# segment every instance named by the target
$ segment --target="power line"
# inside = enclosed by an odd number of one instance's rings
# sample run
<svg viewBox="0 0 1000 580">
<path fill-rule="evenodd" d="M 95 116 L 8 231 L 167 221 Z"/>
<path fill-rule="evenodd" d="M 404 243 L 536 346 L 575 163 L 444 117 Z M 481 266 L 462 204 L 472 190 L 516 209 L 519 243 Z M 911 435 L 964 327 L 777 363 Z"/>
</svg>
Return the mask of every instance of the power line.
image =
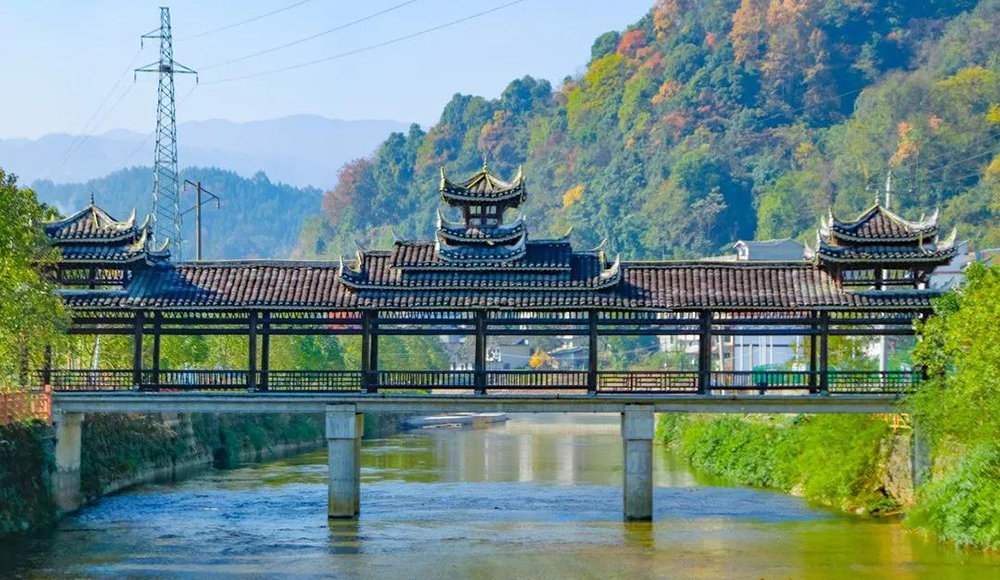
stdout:
<svg viewBox="0 0 1000 580">
<path fill-rule="evenodd" d="M 274 69 L 266 70 L 261 72 L 209 81 L 204 84 L 215 84 L 248 79 L 306 67 L 354 55 L 401 42 L 460 24 L 521 3 L 527 0 L 515 0 L 496 7 L 462 18 L 396 38 L 349 51 L 314 60 Z"/>
<path fill-rule="evenodd" d="M 144 138 L 130 153 L 121 165 L 121 167 L 125 167 L 131 160 L 148 142 L 151 137 L 155 134 L 156 130 L 154 130 L 149 132 Z M 199 85 L 194 85 L 177 103 L 178 106 L 184 103 L 193 93 L 197 89 Z"/>
<path fill-rule="evenodd" d="M 301 0 L 294 3 L 257 16 L 252 17 L 235 23 L 223 26 L 179 39 L 178 42 L 192 40 L 234 28 L 268 17 L 269 17 L 305 4 L 312 0 Z"/>
<path fill-rule="evenodd" d="M 327 30 L 293 41 L 229 60 L 202 67 L 202 70 L 207 70 L 239 62 L 293 46 L 336 32 L 399 9 L 407 5 L 417 2 L 419 0 L 408 0 L 388 8 Z"/>
<path fill-rule="evenodd" d="M 141 54 L 142 48 L 140 47 L 130 60 L 128 64 L 87 122 L 79 134 L 74 139 L 60 157 L 56 164 L 44 175 L 48 177 L 54 172 L 58 170 L 73 154 L 78 148 L 89 136 L 89 132 L 97 126 L 92 127 L 93 123 L 133 66 L 135 62 Z M 109 112 L 115 108 L 124 96 L 123 94 Z"/>
</svg>

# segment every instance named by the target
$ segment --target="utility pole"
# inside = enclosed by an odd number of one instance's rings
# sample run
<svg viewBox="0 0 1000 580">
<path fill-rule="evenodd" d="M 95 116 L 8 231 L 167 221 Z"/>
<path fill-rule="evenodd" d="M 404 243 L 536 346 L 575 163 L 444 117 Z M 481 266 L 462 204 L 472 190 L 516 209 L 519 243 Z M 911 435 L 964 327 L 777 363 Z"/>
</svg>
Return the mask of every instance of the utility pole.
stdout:
<svg viewBox="0 0 1000 580">
<path fill-rule="evenodd" d="M 221 199 L 211 192 L 203 188 L 200 180 L 196 182 L 185 180 L 184 183 L 185 188 L 189 185 L 195 187 L 197 194 L 195 206 L 185 211 L 184 214 L 194 210 L 196 214 L 196 261 L 201 261 L 203 256 L 202 249 L 202 203 L 206 203 L 210 200 L 203 200 L 202 193 L 208 194 L 211 198 L 215 200 L 217 209 L 221 206 Z"/>
<path fill-rule="evenodd" d="M 147 39 L 159 39 L 160 48 L 158 61 L 137 69 L 135 73 L 146 72 L 159 74 L 156 137 L 154 155 L 152 220 L 153 239 L 160 241 L 171 239 L 178 257 L 180 256 L 182 215 L 179 206 L 179 201 L 174 74 L 198 74 L 194 70 L 175 62 L 173 58 L 172 37 L 169 8 L 160 7 L 160 28 L 141 36 L 141 43 Z"/>
</svg>

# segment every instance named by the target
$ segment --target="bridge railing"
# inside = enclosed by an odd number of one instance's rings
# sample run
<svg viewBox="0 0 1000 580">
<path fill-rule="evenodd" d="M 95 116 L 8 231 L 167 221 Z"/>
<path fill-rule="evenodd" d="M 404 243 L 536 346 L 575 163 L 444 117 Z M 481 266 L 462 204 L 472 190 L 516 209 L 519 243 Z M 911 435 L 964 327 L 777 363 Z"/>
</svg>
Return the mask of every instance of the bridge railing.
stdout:
<svg viewBox="0 0 1000 580">
<path fill-rule="evenodd" d="M 227 390 L 246 389 L 248 384 L 249 372 L 244 370 L 160 370 L 160 371 L 143 371 L 143 385 L 139 385 L 141 389 L 157 388 L 168 390 Z"/>
<path fill-rule="evenodd" d="M 709 389 L 716 390 L 741 391 L 816 391 L 820 384 L 819 373 L 807 371 L 761 370 L 759 371 L 714 371 L 710 373 L 711 384 Z"/>
<path fill-rule="evenodd" d="M 705 393 L 827 393 L 831 395 L 848 394 L 903 394 L 914 391 L 923 377 L 919 371 L 829 371 L 824 382 L 822 373 L 805 371 L 763 370 L 759 371 L 712 371 Z M 36 374 L 37 385 L 50 384 L 54 391 L 116 391 L 139 390 L 185 391 L 246 390 L 249 385 L 250 372 L 243 370 L 143 370 L 140 385 L 135 385 L 133 371 L 120 369 L 53 369 Z M 698 371 L 599 371 L 596 376 L 596 393 L 692 394 L 702 392 Z M 299 371 L 269 370 L 255 374 L 257 389 L 278 392 L 360 392 L 365 386 L 362 371 L 336 370 Z M 483 383 L 487 391 L 521 390 L 586 391 L 590 385 L 588 371 L 562 371 L 558 370 L 516 371 L 486 371 Z M 368 387 L 376 391 L 393 390 L 476 389 L 475 371 L 407 371 L 379 370 L 370 372 Z"/>
<path fill-rule="evenodd" d="M 924 375 L 919 371 L 838 371 L 828 371 L 829 393 L 834 394 L 899 394 L 913 392 L 918 386 Z"/>
<path fill-rule="evenodd" d="M 694 371 L 599 371 L 597 375 L 597 393 L 698 393 L 698 373 Z"/>
<path fill-rule="evenodd" d="M 337 370 L 307 371 L 268 370 L 259 372 L 258 384 L 260 389 L 279 392 L 292 392 L 315 391 L 323 392 L 352 391 L 360 391 L 362 387 L 362 371 Z"/>
<path fill-rule="evenodd" d="M 488 389 L 512 390 L 517 389 L 535 389 L 539 390 L 556 389 L 586 390 L 588 386 L 588 371 L 555 370 L 523 371 L 502 370 L 504 371 L 487 371 L 486 385 Z"/>
<path fill-rule="evenodd" d="M 475 373 L 471 371 L 392 371 L 381 370 L 372 372 L 378 389 L 415 389 L 419 390 L 440 389 L 473 389 L 475 381 Z"/>
<path fill-rule="evenodd" d="M 80 369 L 61 369 L 48 371 L 38 371 L 36 374 L 39 385 L 44 385 L 47 378 L 54 391 L 90 391 L 113 390 L 132 390 L 134 385 L 133 374 L 131 370 Z"/>
</svg>

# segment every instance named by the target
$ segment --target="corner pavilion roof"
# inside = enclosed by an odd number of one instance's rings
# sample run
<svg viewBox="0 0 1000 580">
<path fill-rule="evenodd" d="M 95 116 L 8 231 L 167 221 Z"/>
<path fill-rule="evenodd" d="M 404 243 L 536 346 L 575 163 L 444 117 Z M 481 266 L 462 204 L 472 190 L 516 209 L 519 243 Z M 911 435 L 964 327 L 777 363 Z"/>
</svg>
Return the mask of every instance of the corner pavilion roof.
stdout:
<svg viewBox="0 0 1000 580">
<path fill-rule="evenodd" d="M 938 233 L 938 211 L 934 212 L 930 218 L 922 218 L 917 221 L 909 221 L 877 203 L 851 221 L 843 221 L 835 218 L 831 210 L 821 227 L 821 236 L 839 239 L 843 241 L 869 243 L 875 241 L 887 243 L 922 241 L 933 239 Z"/>
<path fill-rule="evenodd" d="M 955 246 L 956 230 L 944 241 L 938 241 L 938 212 L 929 218 L 911 222 L 877 203 L 852 221 L 843 221 L 834 217 L 832 212 L 823 220 L 817 233 L 816 249 L 806 248 L 806 256 L 821 265 L 827 264 L 832 267 L 860 269 L 882 268 L 891 269 L 907 269 L 916 268 L 924 270 L 949 263 L 956 253 Z"/>
<path fill-rule="evenodd" d="M 43 229 L 52 244 L 61 251 L 61 267 L 72 267 L 76 265 L 105 265 L 112 268 L 143 261 L 165 260 L 169 258 L 168 240 L 158 248 L 153 247 L 150 223 L 148 217 L 142 225 L 137 226 L 134 209 L 126 221 L 118 221 L 103 209 L 95 205 L 92 198 L 88 207 L 68 217 L 43 224 Z"/>
<path fill-rule="evenodd" d="M 93 199 L 89 206 L 66 218 L 43 224 L 43 230 L 53 243 L 58 244 L 72 241 L 89 240 L 110 241 L 132 237 L 137 233 L 134 210 L 128 219 L 124 221 L 119 221 L 110 216 L 105 210 L 93 204 Z"/>
</svg>

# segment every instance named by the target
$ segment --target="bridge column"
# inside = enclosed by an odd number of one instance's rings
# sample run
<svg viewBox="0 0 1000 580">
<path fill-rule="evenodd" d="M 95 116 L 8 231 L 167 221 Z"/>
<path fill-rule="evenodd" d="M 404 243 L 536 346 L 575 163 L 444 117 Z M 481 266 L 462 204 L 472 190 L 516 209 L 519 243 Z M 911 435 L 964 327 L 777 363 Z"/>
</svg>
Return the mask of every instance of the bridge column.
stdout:
<svg viewBox="0 0 1000 580">
<path fill-rule="evenodd" d="M 56 428 L 55 454 L 56 468 L 53 479 L 53 485 L 57 506 L 62 513 L 76 511 L 81 505 L 80 471 L 83 413 L 66 413 L 56 412 L 53 417 Z"/>
<path fill-rule="evenodd" d="M 326 436 L 328 447 L 328 517 L 333 518 L 355 518 L 359 512 L 360 482 L 360 440 L 363 430 L 363 415 L 357 412 L 355 405 L 326 405 Z"/>
<path fill-rule="evenodd" d="M 652 497 L 652 443 L 655 427 L 653 406 L 627 405 L 622 415 L 621 432 L 624 444 L 623 469 L 624 516 L 626 520 L 651 520 L 653 504 Z"/>
</svg>

